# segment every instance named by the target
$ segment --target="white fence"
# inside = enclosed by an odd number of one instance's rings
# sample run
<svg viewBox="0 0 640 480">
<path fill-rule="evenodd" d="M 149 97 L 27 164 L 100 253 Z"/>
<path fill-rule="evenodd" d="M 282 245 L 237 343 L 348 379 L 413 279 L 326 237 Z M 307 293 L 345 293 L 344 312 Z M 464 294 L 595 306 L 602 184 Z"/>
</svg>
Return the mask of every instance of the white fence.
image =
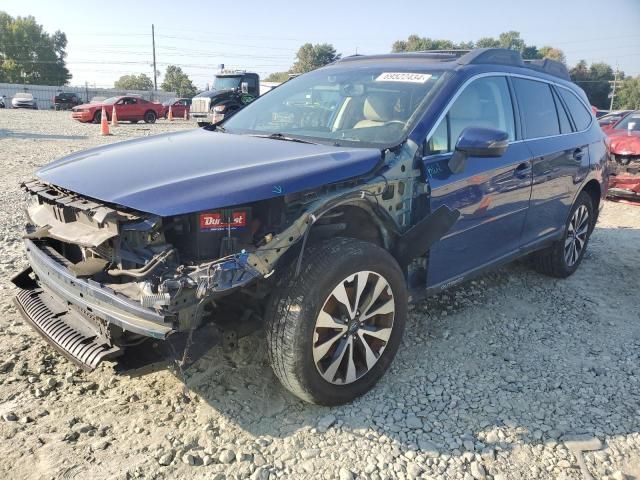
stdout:
<svg viewBox="0 0 640 480">
<path fill-rule="evenodd" d="M 22 92 L 31 93 L 36 101 L 39 109 L 53 109 L 53 97 L 60 92 L 70 92 L 77 93 L 84 102 L 88 102 L 92 98 L 97 96 L 104 97 L 109 97 L 128 94 L 136 94 L 141 95 L 144 99 L 162 102 L 167 101 L 177 96 L 175 92 L 155 91 L 144 91 L 112 89 L 85 87 L 68 87 L 37 85 L 31 85 L 0 83 L 0 96 L 4 95 L 7 99 L 8 107 L 10 107 L 11 98 L 17 93 Z"/>
</svg>

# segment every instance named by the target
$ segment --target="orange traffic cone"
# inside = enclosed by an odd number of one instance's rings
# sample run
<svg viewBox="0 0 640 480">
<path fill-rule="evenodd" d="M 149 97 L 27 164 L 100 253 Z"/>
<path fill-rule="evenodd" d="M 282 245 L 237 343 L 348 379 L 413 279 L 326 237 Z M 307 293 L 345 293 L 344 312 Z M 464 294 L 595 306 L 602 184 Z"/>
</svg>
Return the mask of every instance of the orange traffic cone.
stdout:
<svg viewBox="0 0 640 480">
<path fill-rule="evenodd" d="M 184 111 L 184 120 L 189 120 L 189 115 L 188 108 L 185 108 Z"/>
<path fill-rule="evenodd" d="M 106 136 L 110 135 L 109 127 L 106 112 L 104 107 L 102 107 L 101 116 L 101 134 L 102 136 Z"/>
<path fill-rule="evenodd" d="M 111 126 L 118 126 L 117 112 L 116 111 L 115 104 L 112 109 L 112 113 Z"/>
<path fill-rule="evenodd" d="M 172 106 L 169 107 L 168 115 L 168 119 L 169 121 L 173 121 L 173 117 Z"/>
</svg>

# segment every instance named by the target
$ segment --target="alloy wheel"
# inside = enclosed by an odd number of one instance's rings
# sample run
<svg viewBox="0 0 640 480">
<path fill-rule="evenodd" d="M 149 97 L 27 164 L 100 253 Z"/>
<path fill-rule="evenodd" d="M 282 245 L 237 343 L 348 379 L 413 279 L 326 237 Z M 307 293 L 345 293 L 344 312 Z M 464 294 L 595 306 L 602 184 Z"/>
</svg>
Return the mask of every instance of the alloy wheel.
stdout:
<svg viewBox="0 0 640 480">
<path fill-rule="evenodd" d="M 384 277 L 372 271 L 360 271 L 341 281 L 330 293 L 318 315 L 314 326 L 313 351 L 314 363 L 318 372 L 327 382 L 340 385 L 353 383 L 371 370 L 380 358 L 390 339 L 394 323 L 395 305 L 392 289 Z"/>
<path fill-rule="evenodd" d="M 572 267 L 579 259 L 584 249 L 589 231 L 589 211 L 585 205 L 580 205 L 575 211 L 572 216 L 568 226 L 564 247 L 564 255 L 565 261 L 568 267 Z"/>
</svg>

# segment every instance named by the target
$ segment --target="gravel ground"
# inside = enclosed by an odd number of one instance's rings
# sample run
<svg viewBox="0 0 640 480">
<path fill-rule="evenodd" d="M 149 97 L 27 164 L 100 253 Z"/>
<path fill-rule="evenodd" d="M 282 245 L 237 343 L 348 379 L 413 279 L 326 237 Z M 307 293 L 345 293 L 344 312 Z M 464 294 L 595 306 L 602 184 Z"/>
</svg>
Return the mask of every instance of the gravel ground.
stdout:
<svg viewBox="0 0 640 480">
<path fill-rule="evenodd" d="M 310 478 L 341 479 L 430 478 L 441 479 L 640 478 L 640 303 L 638 299 L 640 252 L 640 207 L 607 202 L 582 266 L 570 279 L 558 281 L 538 275 L 519 262 L 412 307 L 404 342 L 390 371 L 373 391 L 350 405 L 332 409 L 303 404 L 281 388 L 269 368 L 260 334 L 242 339 L 237 350 L 227 355 L 215 347 L 186 373 L 186 386 L 171 368 L 134 378 L 115 375 L 109 363 L 87 375 L 57 355 L 24 323 L 11 302 L 10 276 L 25 264 L 20 239 L 22 225 L 20 181 L 29 179 L 37 167 L 70 152 L 133 137 L 195 126 L 184 121 L 119 126 L 111 137 L 99 137 L 99 126 L 75 123 L 63 112 L 0 110 L 0 145 L 5 189 L 0 192 L 0 287 L 5 293 L 0 301 L 0 478 L 226 479 Z"/>
</svg>

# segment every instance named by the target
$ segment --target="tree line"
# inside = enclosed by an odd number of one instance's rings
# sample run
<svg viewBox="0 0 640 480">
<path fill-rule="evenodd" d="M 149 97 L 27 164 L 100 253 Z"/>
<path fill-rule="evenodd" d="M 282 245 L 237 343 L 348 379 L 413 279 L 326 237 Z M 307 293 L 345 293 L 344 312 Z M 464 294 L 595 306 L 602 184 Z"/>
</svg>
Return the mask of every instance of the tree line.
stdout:
<svg viewBox="0 0 640 480">
<path fill-rule="evenodd" d="M 67 42 L 66 35 L 59 30 L 49 35 L 32 16 L 15 18 L 0 10 L 0 82 L 66 86 L 72 77 L 65 63 Z M 571 79 L 583 88 L 592 105 L 602 109 L 609 109 L 611 84 L 617 78 L 616 94 L 613 105 L 613 109 L 640 109 L 640 76 L 626 77 L 624 72 L 615 72 L 609 63 L 599 62 L 588 65 L 585 60 L 581 60 L 569 70 Z M 391 47 L 391 52 L 404 52 L 430 50 L 464 50 L 483 47 L 512 49 L 520 52 L 524 59 L 550 58 L 567 64 L 563 50 L 547 45 L 540 47 L 527 44 L 518 31 L 506 31 L 495 37 L 483 37 L 476 41 L 456 42 L 449 40 L 410 35 L 407 39 L 394 41 Z M 266 81 L 282 82 L 288 80 L 290 75 L 304 73 L 336 61 L 342 57 L 330 43 L 315 44 L 305 43 L 297 51 L 294 61 L 289 70 L 273 73 L 266 77 Z M 197 92 L 197 88 L 179 66 L 169 65 L 166 70 L 160 87 L 166 91 L 175 91 L 180 97 L 193 97 Z M 127 90 L 153 90 L 153 81 L 148 75 L 141 73 L 122 76 L 114 82 L 114 87 Z"/>
</svg>

